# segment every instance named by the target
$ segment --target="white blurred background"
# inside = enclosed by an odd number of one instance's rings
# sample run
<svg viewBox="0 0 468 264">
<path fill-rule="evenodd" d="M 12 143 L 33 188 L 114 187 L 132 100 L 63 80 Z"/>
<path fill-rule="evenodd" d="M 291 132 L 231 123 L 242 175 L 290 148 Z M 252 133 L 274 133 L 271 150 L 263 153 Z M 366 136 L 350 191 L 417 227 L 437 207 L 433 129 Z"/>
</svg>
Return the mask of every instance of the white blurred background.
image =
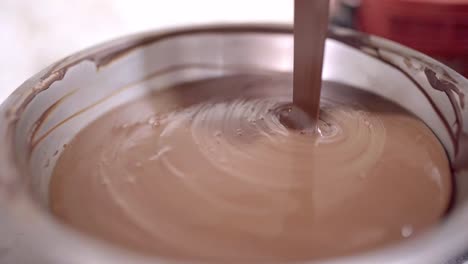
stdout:
<svg viewBox="0 0 468 264">
<path fill-rule="evenodd" d="M 293 0 L 130 0 L 0 0 L 0 103 L 4 100 L 13 90 L 29 77 L 48 65 L 61 58 L 81 49 L 125 34 L 177 25 L 188 25 L 213 22 L 270 22 L 291 23 L 293 16 Z"/>
</svg>

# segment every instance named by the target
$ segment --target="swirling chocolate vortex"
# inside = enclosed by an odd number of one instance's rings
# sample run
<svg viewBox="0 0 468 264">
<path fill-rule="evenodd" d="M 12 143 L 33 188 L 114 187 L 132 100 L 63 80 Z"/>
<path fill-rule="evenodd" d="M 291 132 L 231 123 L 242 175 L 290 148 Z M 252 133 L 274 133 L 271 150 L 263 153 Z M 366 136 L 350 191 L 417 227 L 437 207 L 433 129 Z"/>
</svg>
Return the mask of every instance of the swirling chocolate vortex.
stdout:
<svg viewBox="0 0 468 264">
<path fill-rule="evenodd" d="M 287 110 L 291 95 L 291 80 L 289 75 L 240 75 L 187 83 L 161 91 L 113 110 L 96 120 L 75 137 L 58 160 L 50 186 L 50 202 L 53 213 L 64 222 L 84 232 L 139 252 L 166 257 L 218 262 L 227 261 L 266 261 L 303 260 L 345 255 L 367 250 L 411 237 L 438 223 L 449 203 L 451 192 L 451 178 L 449 164 L 443 148 L 431 131 L 418 119 L 393 103 L 361 90 L 329 82 L 324 84 L 319 133 L 288 129 L 278 119 Z"/>
</svg>

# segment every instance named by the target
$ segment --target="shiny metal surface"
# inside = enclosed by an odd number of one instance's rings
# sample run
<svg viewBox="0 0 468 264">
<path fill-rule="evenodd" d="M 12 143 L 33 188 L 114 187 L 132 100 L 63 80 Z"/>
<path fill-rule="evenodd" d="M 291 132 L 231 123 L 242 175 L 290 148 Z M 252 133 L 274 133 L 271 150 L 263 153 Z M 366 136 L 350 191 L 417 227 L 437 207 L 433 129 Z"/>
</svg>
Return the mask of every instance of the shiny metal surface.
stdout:
<svg viewBox="0 0 468 264">
<path fill-rule="evenodd" d="M 69 141 L 79 130 L 111 108 L 143 95 L 153 89 L 162 89 L 181 82 L 248 71 L 292 71 L 292 31 L 286 26 L 232 25 L 228 26 L 211 26 L 141 34 L 113 41 L 70 56 L 39 73 L 24 83 L 0 108 L 0 206 L 3 232 L 9 234 L 22 234 L 14 239 L 28 250 L 27 256 L 18 263 L 117 263 L 168 263 L 172 260 L 149 259 L 120 250 L 81 235 L 61 225 L 48 214 L 47 205 L 48 182 L 56 159 Z M 468 91 L 468 81 L 447 67 L 419 53 L 385 40 L 340 29 L 333 29 L 327 42 L 323 78 L 348 84 L 385 96 L 413 112 L 430 126 L 444 145 L 454 166 L 457 192 L 452 210 L 439 227 L 423 236 L 395 246 L 357 256 L 331 260 L 323 260 L 318 263 L 443 263 L 463 253 L 468 247 L 468 160 L 468 154 L 462 146 L 468 137 L 468 112 L 464 107 L 464 96 Z"/>
</svg>

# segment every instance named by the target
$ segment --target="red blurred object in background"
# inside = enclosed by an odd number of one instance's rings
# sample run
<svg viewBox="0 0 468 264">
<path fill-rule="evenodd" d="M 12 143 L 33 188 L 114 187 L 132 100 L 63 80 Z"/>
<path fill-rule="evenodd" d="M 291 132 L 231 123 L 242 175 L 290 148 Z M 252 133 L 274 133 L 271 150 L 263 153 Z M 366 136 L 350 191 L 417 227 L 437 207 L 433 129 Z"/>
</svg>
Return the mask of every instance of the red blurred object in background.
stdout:
<svg viewBox="0 0 468 264">
<path fill-rule="evenodd" d="M 468 0 L 361 0 L 361 6 L 359 10 L 358 21 L 359 30 L 390 39 L 411 47 L 442 61 L 461 73 L 468 77 Z"/>
</svg>

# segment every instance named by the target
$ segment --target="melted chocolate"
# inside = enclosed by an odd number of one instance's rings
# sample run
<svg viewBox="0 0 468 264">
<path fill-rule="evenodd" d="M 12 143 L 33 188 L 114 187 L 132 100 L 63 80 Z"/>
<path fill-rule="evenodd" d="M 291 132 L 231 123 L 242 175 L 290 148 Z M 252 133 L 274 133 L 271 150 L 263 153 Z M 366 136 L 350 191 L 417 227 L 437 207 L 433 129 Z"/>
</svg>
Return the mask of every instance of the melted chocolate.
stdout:
<svg viewBox="0 0 468 264">
<path fill-rule="evenodd" d="M 53 213 L 65 223 L 96 237 L 145 254 L 218 263 L 224 261 L 266 261 L 305 260 L 352 254 L 396 242 L 418 234 L 437 224 L 447 208 L 451 194 L 450 166 L 442 146 L 429 129 L 418 119 L 393 103 L 369 93 L 335 83 L 324 82 L 318 133 L 300 133 L 290 130 L 279 122 L 279 113 L 292 102 L 291 75 L 249 75 L 211 79 L 184 84 L 159 92 L 113 110 L 95 121 L 78 134 L 60 156 L 53 174 L 50 189 L 50 204 Z"/>
</svg>

